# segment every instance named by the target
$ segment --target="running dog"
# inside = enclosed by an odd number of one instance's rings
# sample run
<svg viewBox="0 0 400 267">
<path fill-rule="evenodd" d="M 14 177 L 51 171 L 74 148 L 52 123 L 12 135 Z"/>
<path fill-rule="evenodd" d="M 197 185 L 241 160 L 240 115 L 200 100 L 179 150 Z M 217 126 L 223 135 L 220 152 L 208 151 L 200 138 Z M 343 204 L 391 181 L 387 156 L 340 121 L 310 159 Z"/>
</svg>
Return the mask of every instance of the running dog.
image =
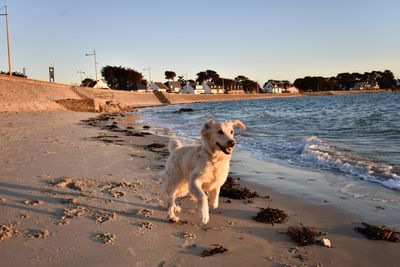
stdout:
<svg viewBox="0 0 400 267">
<path fill-rule="evenodd" d="M 196 146 L 187 146 L 183 147 L 180 141 L 173 139 L 169 140 L 168 148 L 170 155 L 167 161 L 165 169 L 162 173 L 165 183 L 165 195 L 167 196 L 168 210 L 168 219 L 172 222 L 179 222 L 179 217 L 175 214 L 180 212 L 181 208 L 175 204 L 176 198 L 186 196 L 189 192 L 198 203 L 198 211 L 200 222 L 206 225 L 209 221 L 209 204 L 214 209 L 218 207 L 219 196 L 220 188 L 226 181 L 229 171 L 231 155 L 236 144 L 234 137 L 234 127 L 238 126 L 242 129 L 245 129 L 245 125 L 239 120 L 224 122 L 217 122 L 213 120 L 209 120 L 203 126 L 201 132 L 201 144 Z"/>
</svg>

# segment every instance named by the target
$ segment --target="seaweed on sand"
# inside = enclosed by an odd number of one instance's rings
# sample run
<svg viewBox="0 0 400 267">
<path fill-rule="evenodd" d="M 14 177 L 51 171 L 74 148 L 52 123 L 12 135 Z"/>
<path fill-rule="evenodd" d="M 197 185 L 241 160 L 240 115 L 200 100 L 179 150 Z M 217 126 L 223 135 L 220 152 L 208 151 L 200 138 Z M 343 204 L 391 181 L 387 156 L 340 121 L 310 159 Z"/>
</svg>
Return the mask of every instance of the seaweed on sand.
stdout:
<svg viewBox="0 0 400 267">
<path fill-rule="evenodd" d="M 146 146 L 146 148 L 150 150 L 156 149 L 165 148 L 165 144 L 159 143 L 153 143 Z"/>
<path fill-rule="evenodd" d="M 253 192 L 249 190 L 249 189 L 245 187 L 241 187 L 239 183 L 236 180 L 229 176 L 224 184 L 221 188 L 220 191 L 220 195 L 224 197 L 227 197 L 233 199 L 247 199 L 260 197 L 258 193 L 254 191 Z"/>
<path fill-rule="evenodd" d="M 398 236 L 400 233 L 395 231 L 395 230 L 385 226 L 377 226 L 368 224 L 363 222 L 362 224 L 365 228 L 359 227 L 355 227 L 355 230 L 360 233 L 364 234 L 368 239 L 377 240 L 382 240 L 394 242 L 400 242 L 400 237 Z"/>
<path fill-rule="evenodd" d="M 313 227 L 299 226 L 290 226 L 288 229 L 287 233 L 291 239 L 297 243 L 302 246 L 311 245 L 315 243 L 317 241 L 316 238 L 322 235 L 325 235 L 325 233 L 317 231 L 315 231 Z"/>
<path fill-rule="evenodd" d="M 214 256 L 212 255 L 216 254 L 221 254 L 227 251 L 229 250 L 221 245 L 212 249 L 208 249 L 204 250 L 203 251 L 201 254 L 202 257 Z"/>
<path fill-rule="evenodd" d="M 288 216 L 287 213 L 279 209 L 276 209 L 268 207 L 266 208 L 261 208 L 261 209 L 253 219 L 259 222 L 265 223 L 269 223 L 273 225 L 275 223 L 282 223 L 286 221 Z"/>
</svg>

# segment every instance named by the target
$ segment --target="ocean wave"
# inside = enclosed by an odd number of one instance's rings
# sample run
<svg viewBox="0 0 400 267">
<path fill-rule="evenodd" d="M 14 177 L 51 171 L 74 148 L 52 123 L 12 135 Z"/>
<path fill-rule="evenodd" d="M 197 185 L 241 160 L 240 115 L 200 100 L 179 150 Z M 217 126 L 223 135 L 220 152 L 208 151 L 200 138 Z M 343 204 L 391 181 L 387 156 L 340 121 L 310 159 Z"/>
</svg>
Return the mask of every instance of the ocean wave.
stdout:
<svg viewBox="0 0 400 267">
<path fill-rule="evenodd" d="M 370 182 L 378 183 L 388 188 L 393 189 L 400 190 L 400 179 L 399 175 L 393 172 L 393 167 L 389 165 L 377 163 L 370 160 L 363 159 L 349 153 L 338 151 L 338 149 L 315 136 L 309 136 L 305 141 L 304 149 L 300 156 L 304 160 L 316 163 L 320 168 L 333 170 L 342 172 L 346 174 L 354 176 Z"/>
</svg>

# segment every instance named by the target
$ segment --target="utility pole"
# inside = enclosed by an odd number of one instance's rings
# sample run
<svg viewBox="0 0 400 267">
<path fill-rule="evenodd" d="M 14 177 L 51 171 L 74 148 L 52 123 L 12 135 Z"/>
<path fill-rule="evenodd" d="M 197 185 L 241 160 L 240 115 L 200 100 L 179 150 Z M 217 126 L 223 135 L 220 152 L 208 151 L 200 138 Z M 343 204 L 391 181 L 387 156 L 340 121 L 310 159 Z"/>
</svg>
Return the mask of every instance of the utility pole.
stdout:
<svg viewBox="0 0 400 267">
<path fill-rule="evenodd" d="M 93 53 L 91 54 L 85 54 L 85 56 L 94 56 L 94 62 L 95 70 L 95 74 L 96 82 L 98 82 L 97 70 L 97 66 L 96 53 L 95 49 L 93 47 Z"/>
<path fill-rule="evenodd" d="M 148 88 L 151 88 L 151 69 L 149 65 L 147 69 L 143 69 L 144 71 L 148 70 L 149 74 Z"/>
<path fill-rule="evenodd" d="M 5 16 L 6 18 L 6 23 L 7 41 L 8 55 L 8 59 L 9 75 L 12 76 L 12 71 L 11 56 L 10 39 L 9 29 L 8 22 L 8 18 L 7 5 L 5 5 L 4 8 L 5 12 L 4 14 L 0 14 L 1 16 Z"/>
<path fill-rule="evenodd" d="M 151 69 L 149 65 L 147 69 L 146 69 L 142 69 L 146 71 L 147 70 L 149 73 L 149 82 L 151 82 Z"/>
</svg>

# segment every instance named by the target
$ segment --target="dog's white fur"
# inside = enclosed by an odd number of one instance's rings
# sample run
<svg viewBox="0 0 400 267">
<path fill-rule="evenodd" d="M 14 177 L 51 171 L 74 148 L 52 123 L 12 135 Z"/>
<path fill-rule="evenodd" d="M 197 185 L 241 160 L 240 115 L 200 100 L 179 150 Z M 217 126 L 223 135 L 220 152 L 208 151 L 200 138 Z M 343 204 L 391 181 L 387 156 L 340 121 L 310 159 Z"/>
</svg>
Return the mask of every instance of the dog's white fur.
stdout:
<svg viewBox="0 0 400 267">
<path fill-rule="evenodd" d="M 185 196 L 190 192 L 198 204 L 199 218 L 202 224 L 207 224 L 209 220 L 209 212 L 208 201 L 213 209 L 217 208 L 220 188 L 225 182 L 228 176 L 231 154 L 236 143 L 233 138 L 234 134 L 233 127 L 238 126 L 244 130 L 245 126 L 240 120 L 225 122 L 217 122 L 213 120 L 209 120 L 204 125 L 201 131 L 201 136 L 202 140 L 201 145 L 195 146 L 187 146 L 183 147 L 179 140 L 171 139 L 168 145 L 170 155 L 167 161 L 165 169 L 162 174 L 165 182 L 165 192 L 168 204 L 168 219 L 173 222 L 180 221 L 176 214 L 180 211 L 180 207 L 175 204 L 176 198 Z"/>
</svg>

